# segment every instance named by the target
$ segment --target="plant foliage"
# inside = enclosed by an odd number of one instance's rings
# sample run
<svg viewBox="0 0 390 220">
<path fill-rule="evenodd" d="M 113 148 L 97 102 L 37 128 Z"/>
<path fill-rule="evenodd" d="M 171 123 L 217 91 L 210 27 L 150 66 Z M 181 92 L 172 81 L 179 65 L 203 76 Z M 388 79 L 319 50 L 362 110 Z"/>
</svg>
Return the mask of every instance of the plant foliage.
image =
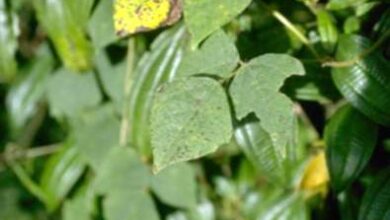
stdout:
<svg viewBox="0 0 390 220">
<path fill-rule="evenodd" d="M 0 186 L 0 219 L 127 220 L 281 220 L 330 219 L 353 220 L 389 220 L 390 215 L 390 3 L 385 0 L 69 0 L 0 0 Z"/>
</svg>

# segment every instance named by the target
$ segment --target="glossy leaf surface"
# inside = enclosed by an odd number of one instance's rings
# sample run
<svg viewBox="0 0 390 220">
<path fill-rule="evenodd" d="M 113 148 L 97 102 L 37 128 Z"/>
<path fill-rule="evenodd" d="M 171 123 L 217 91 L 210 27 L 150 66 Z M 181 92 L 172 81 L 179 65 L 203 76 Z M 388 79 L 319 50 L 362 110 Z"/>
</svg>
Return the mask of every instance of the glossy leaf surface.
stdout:
<svg viewBox="0 0 390 220">
<path fill-rule="evenodd" d="M 338 110 L 328 123 L 325 130 L 325 139 L 327 146 L 326 150 L 328 167 L 330 172 L 331 180 L 332 185 L 337 192 L 342 191 L 346 188 L 356 179 L 367 164 L 372 155 L 377 141 L 378 129 L 377 125 L 364 115 L 351 107 L 352 106 L 347 105 Z"/>
<path fill-rule="evenodd" d="M 372 45 L 367 39 L 360 36 L 352 35 L 345 35 L 340 38 L 337 54 L 337 59 L 341 61 L 349 61 L 357 59 L 356 61 L 345 67 L 339 67 L 333 68 L 332 75 L 334 81 L 337 87 L 346 99 L 357 109 L 379 124 L 390 126 L 390 76 L 388 73 L 390 70 L 390 63 L 378 52 L 374 51 L 359 58 L 358 57 Z"/>
</svg>

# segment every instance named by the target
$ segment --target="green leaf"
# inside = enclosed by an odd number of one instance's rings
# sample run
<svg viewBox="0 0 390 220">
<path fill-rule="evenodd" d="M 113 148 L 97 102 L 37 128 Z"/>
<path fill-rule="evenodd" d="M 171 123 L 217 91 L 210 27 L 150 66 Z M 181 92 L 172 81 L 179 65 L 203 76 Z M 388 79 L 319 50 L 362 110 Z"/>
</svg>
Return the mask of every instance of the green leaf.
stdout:
<svg viewBox="0 0 390 220">
<path fill-rule="evenodd" d="M 158 90 L 152 109 L 151 123 L 152 141 L 154 160 L 154 168 L 156 172 L 170 165 L 180 162 L 198 158 L 215 151 L 221 145 L 229 142 L 232 134 L 232 128 L 229 107 L 226 95 L 221 86 L 213 80 L 206 78 L 184 78 L 164 85 Z"/>
<path fill-rule="evenodd" d="M 14 186 L 15 187 L 9 186 L 2 186 L 0 190 L 0 199 L 1 203 L 0 208 L 0 219 L 5 220 L 30 220 L 34 219 L 29 215 L 31 214 L 25 211 L 27 210 L 23 210 L 19 203 L 20 203 L 19 198 L 20 200 L 20 191 Z"/>
<path fill-rule="evenodd" d="M 308 212 L 306 206 L 303 196 L 297 193 L 292 194 L 278 199 L 269 206 L 264 212 L 259 215 L 257 219 L 266 220 L 303 220 L 308 220 L 309 218 Z"/>
<path fill-rule="evenodd" d="M 81 1 L 75 0 L 68 0 L 64 3 L 65 9 L 67 14 L 68 12 L 71 17 L 71 18 L 66 17 L 71 21 L 83 28 L 85 29 L 90 17 L 92 7 L 93 7 L 95 0 L 85 0 Z"/>
<path fill-rule="evenodd" d="M 92 48 L 85 31 L 89 14 L 93 4 L 93 0 L 78 1 L 78 0 L 57 1 L 43 0 L 35 0 L 32 2 L 37 13 L 37 17 L 40 23 L 44 28 L 53 42 L 57 52 L 66 67 L 74 71 L 82 71 L 91 69 Z"/>
<path fill-rule="evenodd" d="M 224 31 L 219 30 L 212 35 L 202 44 L 200 48 L 194 51 L 190 51 L 184 58 L 179 68 L 178 73 L 179 76 L 188 76 L 196 74 L 210 74 L 222 77 L 228 77 L 237 65 L 240 59 L 238 52 L 232 40 L 228 37 Z"/>
<path fill-rule="evenodd" d="M 215 0 L 211 1 L 207 0 L 185 0 L 184 3 L 184 7 L 185 23 L 189 30 L 192 35 L 192 43 L 193 49 L 204 39 L 216 30 L 232 20 L 244 10 L 251 2 L 251 0 Z"/>
<path fill-rule="evenodd" d="M 97 206 L 96 199 L 93 187 L 91 186 L 91 182 L 88 178 L 87 180 L 80 182 L 79 186 L 75 192 L 74 191 L 70 199 L 65 200 L 64 204 L 63 204 L 61 212 L 63 220 L 90 220 L 94 218 L 97 211 Z"/>
<path fill-rule="evenodd" d="M 388 220 L 390 217 L 390 173 L 389 169 L 387 169 L 380 174 L 369 187 L 367 191 L 365 192 L 359 212 L 359 220 L 370 220 L 374 219 L 381 220 Z"/>
<path fill-rule="evenodd" d="M 95 49 L 102 48 L 119 39 L 118 38 L 115 33 L 114 27 L 113 14 L 113 2 L 114 1 L 110 0 L 99 1 L 99 2 L 88 24 L 88 30 L 95 48 Z"/>
<path fill-rule="evenodd" d="M 330 0 L 326 6 L 327 9 L 334 10 L 339 10 L 344 9 L 350 7 L 356 7 L 365 3 L 368 0 Z"/>
<path fill-rule="evenodd" d="M 94 75 L 92 72 L 83 74 L 79 74 L 72 72 L 68 71 L 65 69 L 60 69 L 53 75 L 49 79 L 49 80 L 46 92 L 48 99 L 50 110 L 51 115 L 58 118 L 69 117 L 74 117 L 86 110 L 93 107 L 98 105 L 102 98 Z"/>
<path fill-rule="evenodd" d="M 358 219 L 358 212 L 361 201 L 361 196 L 359 191 L 353 189 L 353 187 L 350 187 L 350 188 L 340 193 L 337 197 L 338 203 L 338 207 L 340 211 L 340 215 L 342 220 L 354 220 Z"/>
<path fill-rule="evenodd" d="M 361 22 L 358 17 L 354 16 L 350 16 L 345 20 L 343 28 L 345 33 L 347 34 L 351 34 L 355 32 L 359 31 L 361 24 L 360 24 Z"/>
<path fill-rule="evenodd" d="M 126 68 L 126 64 L 125 60 L 116 64 L 112 64 L 107 53 L 103 50 L 99 50 L 95 58 L 95 62 L 98 73 L 102 83 L 103 88 L 105 92 L 113 102 L 117 109 L 122 109 L 123 102 L 124 86 L 124 81 Z"/>
<path fill-rule="evenodd" d="M 355 110 L 351 106 L 347 105 L 338 110 L 331 118 L 325 129 L 325 139 L 327 146 L 326 150 L 327 162 L 332 185 L 337 192 L 343 191 L 345 189 L 356 179 L 367 164 L 373 153 L 377 140 L 378 130 L 378 126 L 363 114 Z"/>
<path fill-rule="evenodd" d="M 119 145 L 119 138 L 120 122 L 114 114 L 113 106 L 103 106 L 98 109 L 94 112 L 84 115 L 84 121 L 80 122 L 80 118 L 75 119 L 78 123 L 73 126 L 73 130 L 75 137 L 75 145 L 78 149 L 81 155 L 91 167 L 95 170 L 99 169 L 103 160 L 106 156 L 109 151 L 114 147 Z"/>
<path fill-rule="evenodd" d="M 330 69 L 321 67 L 321 65 L 317 63 L 309 63 L 304 64 L 306 74 L 302 76 L 292 76 L 286 80 L 284 85 L 281 90 L 291 98 L 306 101 L 313 101 L 318 102 L 322 104 L 326 104 L 331 103 L 340 99 L 341 95 L 334 84 L 330 73 Z M 307 57 L 308 60 L 312 57 Z"/>
<path fill-rule="evenodd" d="M 361 59 L 360 58 L 352 65 L 344 67 L 337 67 L 332 69 L 332 77 L 338 89 L 349 102 L 357 109 L 365 114 L 377 123 L 384 125 L 390 125 L 390 76 L 388 73 L 390 70 L 390 63 L 378 52 L 374 51 Z M 354 35 L 345 35 L 340 38 L 337 53 L 337 60 L 344 61 L 354 60 L 368 49 L 371 45 L 368 40 L 362 37 Z"/>
<path fill-rule="evenodd" d="M 376 38 L 380 38 L 381 36 L 386 34 L 386 33 L 390 28 L 390 9 L 387 9 L 382 15 L 380 19 L 375 26 L 374 29 L 376 37 Z"/>
<path fill-rule="evenodd" d="M 39 103 L 43 99 L 49 76 L 54 67 L 54 61 L 52 55 L 49 51 L 48 45 L 44 45 L 44 46 L 40 48 L 39 54 L 33 61 L 26 71 L 26 75 L 21 78 L 19 82 L 13 84 L 8 93 L 6 101 L 8 113 L 10 114 L 11 125 L 13 128 L 16 135 L 24 127 L 26 122 L 31 118 L 36 111 Z"/>
<path fill-rule="evenodd" d="M 331 52 L 332 52 L 337 41 L 338 35 L 337 27 L 336 27 L 334 19 L 330 13 L 325 10 L 321 10 L 317 12 L 317 17 L 318 33 L 319 31 L 321 41 L 326 49 Z"/>
<path fill-rule="evenodd" d="M 152 182 L 152 188 L 160 200 L 169 205 L 177 207 L 186 208 L 190 208 L 195 207 L 196 203 L 196 186 L 195 173 L 192 167 L 186 163 L 182 163 L 170 167 L 164 170 L 153 177 Z"/>
<path fill-rule="evenodd" d="M 17 71 L 17 64 L 15 59 L 15 55 L 18 45 L 17 38 L 19 33 L 18 20 L 16 14 L 10 12 L 7 8 L 6 0 L 0 0 L 0 18 L 1 16 L 0 25 L 0 69 L 0 83 L 3 81 L 8 81 L 12 79 L 15 75 Z"/>
<path fill-rule="evenodd" d="M 105 159 L 101 160 L 101 166 L 99 170 L 97 170 L 97 176 L 95 182 L 95 188 L 98 194 L 111 194 L 114 192 L 123 192 L 128 191 L 132 192 L 145 190 L 149 185 L 151 176 L 149 171 L 145 165 L 141 161 L 133 149 L 116 146 L 108 152 Z"/>
<path fill-rule="evenodd" d="M 235 139 L 237 143 L 241 148 L 247 157 L 255 167 L 263 175 L 273 182 L 284 183 L 286 178 L 285 173 L 283 161 L 273 144 L 271 139 L 269 135 L 261 126 L 259 120 L 254 120 L 252 121 L 244 122 L 237 126 L 235 130 Z"/>
<path fill-rule="evenodd" d="M 162 83 L 172 81 L 176 74 L 179 65 L 182 59 L 185 46 L 185 30 L 181 25 L 164 32 L 158 36 L 151 46 L 151 50 L 143 55 L 134 71 L 134 75 L 132 79 L 132 83 L 131 94 L 129 100 L 129 120 L 131 123 L 131 129 L 129 137 L 131 144 L 141 151 L 143 156 L 150 157 L 151 155 L 150 119 L 150 115 L 155 92 Z"/>
<path fill-rule="evenodd" d="M 113 193 L 108 197 L 104 199 L 103 204 L 104 213 L 105 219 L 110 220 L 134 220 L 138 219 L 151 220 L 158 220 L 160 219 L 156 208 L 150 195 L 145 192 L 139 191 L 129 191 L 125 190 L 123 191 L 118 191 Z"/>
<path fill-rule="evenodd" d="M 90 220 L 91 218 L 88 212 L 87 205 L 87 199 L 82 195 L 67 201 L 64 203 L 62 211 L 62 219 L 65 220 Z"/>
<path fill-rule="evenodd" d="M 121 147 L 115 147 L 108 153 L 107 157 L 103 160 L 101 168 L 98 171 L 94 187 L 98 194 L 104 195 L 103 205 L 104 215 L 107 220 L 121 220 L 146 219 L 150 220 L 159 219 L 155 206 L 151 197 L 146 191 L 150 183 L 150 172 L 144 164 L 140 160 L 138 155 L 132 149 Z"/>
<path fill-rule="evenodd" d="M 242 67 L 238 72 L 229 89 L 233 102 L 237 118 L 240 120 L 252 113 L 254 113 L 260 121 L 260 126 L 267 132 L 271 139 L 279 159 L 285 159 L 291 156 L 287 145 L 294 139 L 295 120 L 293 110 L 293 102 L 279 91 L 285 79 L 290 76 L 295 75 L 304 75 L 304 69 L 301 63 L 297 60 L 287 55 L 267 54 L 254 59 Z"/>
<path fill-rule="evenodd" d="M 40 184 L 42 190 L 47 194 L 50 199 L 50 203 L 45 204 L 50 211 L 57 209 L 61 202 L 67 195 L 74 186 L 79 179 L 83 172 L 85 168 L 85 163 L 81 159 L 77 150 L 74 146 L 65 143 L 65 148 L 55 155 L 50 158 L 45 165 L 43 173 L 41 177 Z"/>
</svg>

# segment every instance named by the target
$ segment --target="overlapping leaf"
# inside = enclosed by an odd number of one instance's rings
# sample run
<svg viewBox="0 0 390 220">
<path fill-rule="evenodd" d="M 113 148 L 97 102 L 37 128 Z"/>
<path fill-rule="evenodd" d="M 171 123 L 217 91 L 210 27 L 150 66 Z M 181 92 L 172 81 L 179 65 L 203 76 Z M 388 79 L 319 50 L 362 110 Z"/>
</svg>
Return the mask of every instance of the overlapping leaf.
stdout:
<svg viewBox="0 0 390 220">
<path fill-rule="evenodd" d="M 16 73 L 17 69 L 17 65 L 15 57 L 16 50 L 18 45 L 17 38 L 19 29 L 17 23 L 17 16 L 7 8 L 6 0 L 0 0 L 0 17 L 1 15 L 0 24 L 0 67 L 0 82 L 4 81 L 8 81 L 14 77 Z"/>
<path fill-rule="evenodd" d="M 259 121 L 255 120 L 254 121 L 244 122 L 238 126 L 235 130 L 235 137 L 236 141 L 241 148 L 249 159 L 254 165 L 257 169 L 271 180 L 282 184 L 285 180 L 285 175 L 283 166 L 283 162 L 275 148 L 269 135 L 261 126 Z"/>
<path fill-rule="evenodd" d="M 390 218 L 390 170 L 385 170 L 376 177 L 374 181 L 369 187 L 365 193 L 362 202 L 359 213 L 359 220 L 372 220 L 370 219 L 386 220 Z"/>
<path fill-rule="evenodd" d="M 190 51 L 184 58 L 179 68 L 178 73 L 179 76 L 188 76 L 198 74 L 210 74 L 215 75 L 221 77 L 227 77 L 237 65 L 240 59 L 238 52 L 234 44 L 230 38 L 220 29 L 213 34 L 202 44 L 200 48 L 194 51 Z"/>
<path fill-rule="evenodd" d="M 390 76 L 388 73 L 390 70 L 390 64 L 379 52 L 373 51 L 366 55 L 367 50 L 372 46 L 366 38 L 354 35 L 345 35 L 340 38 L 337 53 L 337 59 L 341 61 L 353 62 L 344 67 L 337 67 L 333 68 L 332 75 L 334 81 L 337 87 L 346 99 L 357 109 L 365 114 L 370 118 L 380 124 L 390 126 Z"/>
<path fill-rule="evenodd" d="M 132 79 L 132 86 L 129 99 L 129 109 L 130 133 L 129 137 L 131 144 L 141 151 L 144 156 L 149 157 L 151 153 L 150 130 L 150 113 L 155 91 L 162 83 L 172 81 L 176 74 L 179 65 L 182 59 L 185 46 L 185 40 L 186 34 L 183 27 L 178 26 L 159 35 L 153 43 L 149 52 L 145 53 L 140 60 L 135 70 Z M 104 74 L 109 74 L 109 72 Z"/>
<path fill-rule="evenodd" d="M 164 203 L 177 207 L 188 208 L 188 209 L 195 207 L 197 201 L 196 194 L 196 190 L 195 173 L 192 167 L 188 164 L 182 163 L 168 168 L 159 173 L 153 177 L 152 182 L 152 188 L 160 200 L 161 199 Z"/>
<path fill-rule="evenodd" d="M 132 150 L 117 146 L 111 150 L 103 161 L 102 165 L 95 182 L 95 189 L 99 195 L 104 195 L 103 207 L 104 215 L 108 220 L 123 220 L 144 219 L 157 220 L 159 219 L 158 214 L 151 196 L 146 190 L 149 185 L 151 176 L 147 168 L 140 160 L 138 155 Z"/>
<path fill-rule="evenodd" d="M 25 124 L 36 111 L 40 101 L 42 101 L 49 76 L 54 66 L 54 61 L 47 45 L 41 47 L 39 52 L 36 58 L 29 68 L 27 68 L 26 72 L 26 76 L 19 80 L 19 82 L 14 84 L 14 85 L 10 90 L 7 96 L 7 108 L 9 112 L 10 116 L 11 124 L 16 134 L 25 126 Z"/>
<path fill-rule="evenodd" d="M 59 1 L 41 0 L 33 1 L 37 14 L 38 19 L 42 26 L 44 27 L 53 43 L 58 53 L 66 67 L 74 71 L 79 71 L 88 70 L 91 68 L 92 54 L 92 48 L 85 31 L 90 12 L 93 5 L 93 0 L 78 1 L 78 0 Z"/>
<path fill-rule="evenodd" d="M 226 95 L 222 88 L 216 81 L 206 78 L 197 78 L 183 78 L 164 85 L 158 91 L 152 110 L 151 125 L 152 143 L 154 159 L 154 167 L 156 172 L 168 166 L 179 162 L 198 158 L 205 155 L 213 152 L 221 145 L 229 141 L 232 134 L 232 128 L 229 108 Z"/>
<path fill-rule="evenodd" d="M 59 153 L 53 156 L 47 163 L 44 170 L 41 178 L 40 185 L 42 189 L 48 196 L 50 204 L 45 204 L 49 210 L 54 211 L 60 204 L 60 203 L 67 195 L 75 185 L 79 179 L 83 172 L 85 167 L 85 162 L 81 160 L 80 156 L 76 148 L 69 144 L 65 144 L 64 149 Z"/>
<path fill-rule="evenodd" d="M 77 147 L 79 152 L 81 156 L 94 170 L 98 170 L 100 167 L 104 158 L 106 157 L 108 152 L 114 147 L 119 145 L 119 134 L 120 122 L 116 117 L 113 108 L 110 104 L 106 106 L 101 106 L 98 110 L 90 112 L 82 117 L 76 118 L 73 126 L 73 130 L 75 137 L 75 147 Z"/>
<path fill-rule="evenodd" d="M 50 112 L 54 117 L 61 118 L 67 116 L 71 118 L 76 116 L 82 112 L 98 105 L 102 98 L 98 85 L 94 76 L 92 72 L 83 74 L 79 74 L 72 72 L 68 71 L 65 69 L 60 69 L 50 77 L 47 87 L 46 92 L 50 108 Z"/>
<path fill-rule="evenodd" d="M 184 7 L 185 23 L 189 30 L 192 35 L 192 44 L 194 48 L 203 40 L 209 35 L 219 28 L 232 20 L 238 15 L 250 4 L 251 0 L 215 0 L 211 1 L 207 0 L 185 0 L 184 3 Z"/>
<path fill-rule="evenodd" d="M 327 146 L 326 152 L 327 156 L 327 162 L 330 173 L 332 185 L 337 192 L 342 191 L 354 181 L 365 167 L 373 153 L 376 142 L 377 141 L 378 129 L 377 125 L 360 112 L 359 112 L 348 105 L 337 111 L 328 124 L 325 131 L 325 138 Z"/>
<path fill-rule="evenodd" d="M 291 152 L 288 148 L 288 144 L 294 139 L 294 130 L 295 124 L 292 103 L 285 95 L 279 92 L 279 90 L 283 84 L 284 80 L 288 77 L 294 75 L 304 75 L 304 70 L 302 64 L 297 60 L 287 55 L 268 54 L 254 59 L 240 69 L 232 83 L 229 90 L 231 95 L 236 113 L 236 117 L 240 120 L 252 113 L 255 113 L 256 117 L 260 120 L 260 124 L 264 131 L 268 133 L 277 156 L 281 160 L 285 159 L 291 156 Z"/>
<path fill-rule="evenodd" d="M 112 15 L 113 15 L 113 0 L 106 0 L 104 1 L 100 1 L 96 7 L 92 16 L 88 23 L 88 31 L 90 34 L 95 49 L 103 48 L 104 47 L 118 39 L 115 33 L 114 27 L 114 23 Z"/>
</svg>

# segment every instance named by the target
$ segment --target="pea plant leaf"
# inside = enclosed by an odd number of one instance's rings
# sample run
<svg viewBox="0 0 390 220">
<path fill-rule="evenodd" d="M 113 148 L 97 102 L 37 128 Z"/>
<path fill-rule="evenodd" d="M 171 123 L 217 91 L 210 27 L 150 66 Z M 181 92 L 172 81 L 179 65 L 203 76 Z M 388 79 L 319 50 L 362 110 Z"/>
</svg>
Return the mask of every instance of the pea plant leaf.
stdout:
<svg viewBox="0 0 390 220">
<path fill-rule="evenodd" d="M 157 220 L 159 219 L 158 214 L 151 196 L 146 190 L 149 185 L 151 176 L 149 171 L 146 166 L 142 163 L 139 157 L 134 150 L 127 148 L 116 146 L 110 150 L 107 156 L 103 161 L 95 182 L 95 188 L 98 195 L 104 195 L 103 208 L 105 219 L 110 220 L 122 220 L 143 219 Z"/>
<path fill-rule="evenodd" d="M 221 86 L 215 81 L 211 79 L 193 77 L 195 78 L 183 78 L 163 85 L 157 93 L 152 109 L 151 122 L 151 136 L 154 159 L 154 165 L 155 173 L 170 165 L 180 162 L 198 158 L 205 155 L 213 152 L 221 145 L 228 142 L 232 135 L 232 126 L 229 108 L 226 95 Z"/>
<path fill-rule="evenodd" d="M 103 201 L 104 219 L 111 220 L 132 220 L 136 219 L 155 220 L 160 220 L 159 214 L 151 196 L 147 192 L 141 191 L 118 191 L 113 193 Z"/>
<path fill-rule="evenodd" d="M 97 73 L 102 82 L 102 86 L 104 91 L 110 98 L 117 109 L 121 109 L 123 105 L 123 80 L 125 76 L 126 68 L 126 62 L 121 62 L 112 64 L 108 56 L 103 49 L 96 52 L 95 60 Z"/>
<path fill-rule="evenodd" d="M 304 70 L 303 65 L 297 60 L 289 55 L 267 54 L 254 59 L 240 69 L 233 81 L 229 89 L 237 117 L 240 121 L 251 113 L 255 113 L 256 117 L 260 120 L 261 127 L 268 133 L 270 137 L 279 157 L 282 158 L 287 158 L 287 146 L 294 136 L 294 123 L 293 104 L 290 99 L 279 91 L 285 79 L 290 76 L 295 75 L 304 75 Z"/>
<path fill-rule="evenodd" d="M 94 198 L 95 200 L 94 195 L 92 192 L 91 188 L 89 188 L 90 184 L 88 183 L 82 186 L 83 188 L 79 189 L 73 197 L 64 201 L 63 207 L 61 215 L 63 220 L 86 220 L 90 219 L 94 208 L 95 203 Z"/>
<path fill-rule="evenodd" d="M 190 165 L 185 163 L 181 163 L 170 167 L 162 171 L 153 177 L 152 182 L 152 190 L 156 193 L 157 197 L 165 203 L 176 207 L 189 208 L 195 207 L 196 203 L 196 185 L 195 174 L 194 170 Z"/>
<path fill-rule="evenodd" d="M 199 49 L 192 51 L 185 55 L 181 64 L 179 67 L 178 74 L 180 76 L 187 76 L 197 74 L 210 74 L 222 77 L 227 77 L 231 72 L 236 67 L 238 63 L 240 58 L 237 49 L 232 41 L 223 30 L 218 30 L 213 34 L 203 43 Z"/>
<path fill-rule="evenodd" d="M 114 146 L 107 154 L 107 156 L 102 162 L 101 167 L 98 171 L 94 187 L 97 193 L 101 195 L 109 194 L 115 191 L 119 191 L 122 192 L 127 190 L 130 191 L 141 191 L 147 188 L 149 184 L 150 180 L 150 174 L 146 166 L 142 163 L 140 159 L 134 150 L 126 148 L 122 148 L 118 146 Z"/>
<path fill-rule="evenodd" d="M 141 152 L 143 156 L 151 157 L 150 116 L 155 91 L 162 83 L 172 81 L 176 75 L 178 67 L 183 57 L 185 45 L 185 40 L 186 33 L 184 27 L 178 26 L 169 30 L 162 32 L 155 40 L 152 44 L 150 50 L 143 55 L 139 61 L 133 73 L 129 102 L 129 119 L 132 128 L 129 135 L 130 143 L 137 148 Z"/>
<path fill-rule="evenodd" d="M 88 23 L 88 31 L 91 37 L 95 49 L 101 48 L 117 40 L 118 37 L 115 35 L 113 17 L 112 18 L 113 10 L 113 0 L 107 0 L 105 1 L 100 1 L 96 7 L 93 13 L 91 18 Z"/>
<path fill-rule="evenodd" d="M 109 106 L 104 106 L 94 111 L 92 111 L 82 117 L 77 118 L 73 119 L 77 122 L 73 122 L 73 126 L 75 138 L 75 145 L 78 149 L 82 158 L 95 170 L 99 169 L 103 160 L 111 149 L 119 144 L 119 135 L 120 122 L 116 117 L 112 106 L 108 105 Z M 96 138 L 91 138 L 93 136 Z"/>
<path fill-rule="evenodd" d="M 212 0 L 214 1 L 206 0 L 184 0 L 184 9 L 185 23 L 189 30 L 192 35 L 192 43 L 191 43 L 194 48 L 203 40 L 212 33 L 219 28 L 232 20 L 238 15 L 250 4 L 251 0 Z"/>
<path fill-rule="evenodd" d="M 92 72 L 90 72 L 83 74 L 78 74 L 63 68 L 61 68 L 49 77 L 46 89 L 46 93 L 50 107 L 50 111 L 51 115 L 58 118 L 62 118 L 66 116 L 73 117 L 88 109 L 98 105 L 102 98 L 97 82 Z"/>
</svg>

